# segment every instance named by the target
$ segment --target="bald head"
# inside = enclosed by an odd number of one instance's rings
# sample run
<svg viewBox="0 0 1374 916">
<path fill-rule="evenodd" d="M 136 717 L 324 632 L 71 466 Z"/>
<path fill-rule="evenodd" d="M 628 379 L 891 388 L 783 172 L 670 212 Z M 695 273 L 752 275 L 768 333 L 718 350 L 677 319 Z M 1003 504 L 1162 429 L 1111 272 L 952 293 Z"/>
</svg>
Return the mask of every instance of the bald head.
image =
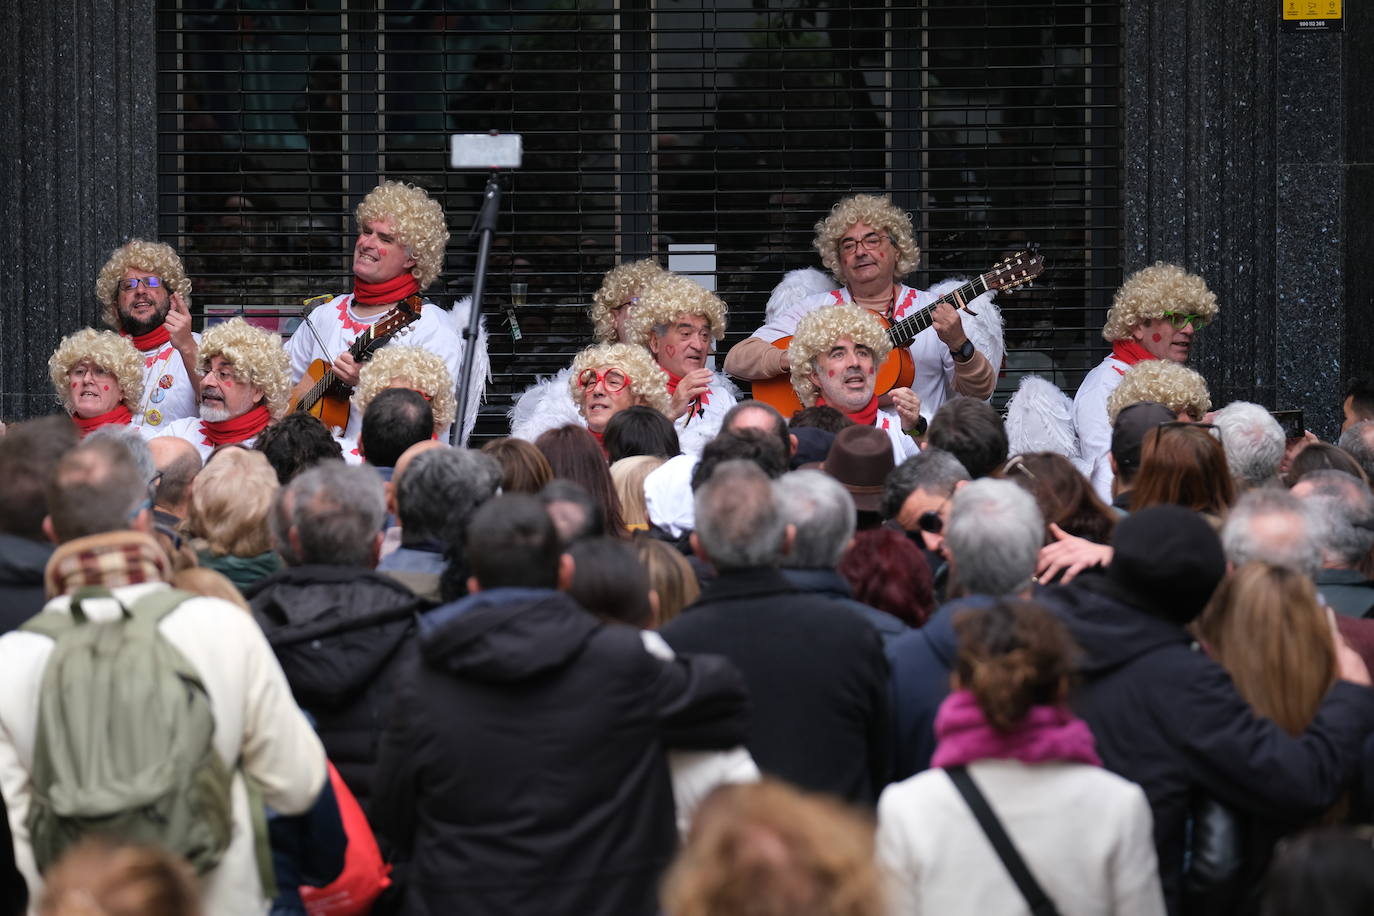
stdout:
<svg viewBox="0 0 1374 916">
<path fill-rule="evenodd" d="M 192 481 L 202 468 L 202 462 L 198 449 L 187 440 L 176 436 L 162 436 L 149 440 L 148 444 L 159 477 L 155 494 L 155 506 L 184 519 L 188 508 Z"/>
</svg>

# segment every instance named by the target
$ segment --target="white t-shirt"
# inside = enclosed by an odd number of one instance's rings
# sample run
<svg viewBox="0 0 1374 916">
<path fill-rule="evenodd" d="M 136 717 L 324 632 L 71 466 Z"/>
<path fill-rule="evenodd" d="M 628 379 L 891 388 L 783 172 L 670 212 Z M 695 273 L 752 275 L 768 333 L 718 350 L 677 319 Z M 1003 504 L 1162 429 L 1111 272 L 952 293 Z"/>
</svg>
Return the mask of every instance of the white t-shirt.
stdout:
<svg viewBox="0 0 1374 916">
<path fill-rule="evenodd" d="M 314 329 L 314 333 L 302 323 L 285 345 L 290 358 L 293 385 L 298 382 L 315 359 L 322 359 L 330 363 L 349 348 L 361 333 L 388 312 L 367 318 L 359 318 L 352 309 L 352 294 L 338 296 L 312 310 L 308 320 Z M 394 343 L 423 348 L 439 356 L 444 362 L 457 388 L 462 357 L 461 343 L 444 311 L 432 303 L 426 301 L 422 306 L 420 318 L 395 335 L 386 345 Z M 349 421 L 341 435 L 357 442 L 360 438 L 362 417 L 357 411 L 350 411 Z"/>
<path fill-rule="evenodd" d="M 161 346 L 140 352 L 144 362 L 144 391 L 139 403 L 131 407 L 135 423 L 153 429 L 154 433 L 177 420 L 198 415 L 195 391 L 181 356 L 169 341 Z M 192 333 L 193 338 L 199 346 L 200 333 Z"/>
<path fill-rule="evenodd" d="M 1108 414 L 1107 402 L 1111 394 L 1120 383 L 1130 364 L 1109 355 L 1086 375 L 1073 401 L 1073 419 L 1083 465 L 1090 469 L 1089 476 L 1095 492 L 1106 503 L 1111 504 L 1111 490 L 1114 477 L 1109 460 L 1112 432 L 1112 424 Z"/>
</svg>

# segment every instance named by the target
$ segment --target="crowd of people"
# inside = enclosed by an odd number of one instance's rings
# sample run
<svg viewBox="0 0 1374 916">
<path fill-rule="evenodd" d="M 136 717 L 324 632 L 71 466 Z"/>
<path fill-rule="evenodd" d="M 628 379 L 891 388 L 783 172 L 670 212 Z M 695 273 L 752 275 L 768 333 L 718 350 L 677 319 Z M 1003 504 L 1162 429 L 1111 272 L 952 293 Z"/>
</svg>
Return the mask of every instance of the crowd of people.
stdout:
<svg viewBox="0 0 1374 916">
<path fill-rule="evenodd" d="M 115 251 L 96 283 L 109 327 L 65 336 L 49 363 L 61 413 L 10 425 L 0 437 L 0 826 L 0 900 L 15 914 L 509 913 L 704 916 L 949 913 L 1365 913 L 1374 892 L 1365 824 L 1374 816 L 1374 388 L 1353 382 L 1338 443 L 1287 433 L 1267 409 L 1241 401 L 1214 408 L 1204 379 L 1185 366 L 1194 334 L 1221 312 L 1202 278 L 1167 264 L 1127 277 L 1102 330 L 1113 351 L 1073 398 L 1030 378 L 1001 415 L 988 402 L 1003 355 L 997 306 L 902 284 L 919 259 L 909 218 L 883 197 L 847 197 L 816 228 L 822 273 L 785 278 L 763 326 L 711 365 L 728 320 L 725 302 L 692 280 L 642 260 L 611 270 L 589 308 L 594 343 L 512 405 L 512 435 L 470 449 L 451 443 L 463 357 L 450 315 L 419 295 L 443 267 L 444 213 L 422 190 L 387 182 L 359 205 L 353 293 L 328 297 L 288 341 L 238 318 L 192 332 L 189 280 L 167 245 L 134 241 Z M 729 377 L 786 383 L 793 404 L 746 399 Z M 894 340 L 887 325 L 921 312 L 928 326 L 911 341 Z M 915 379 L 888 386 L 884 367 L 904 352 Z"/>
</svg>

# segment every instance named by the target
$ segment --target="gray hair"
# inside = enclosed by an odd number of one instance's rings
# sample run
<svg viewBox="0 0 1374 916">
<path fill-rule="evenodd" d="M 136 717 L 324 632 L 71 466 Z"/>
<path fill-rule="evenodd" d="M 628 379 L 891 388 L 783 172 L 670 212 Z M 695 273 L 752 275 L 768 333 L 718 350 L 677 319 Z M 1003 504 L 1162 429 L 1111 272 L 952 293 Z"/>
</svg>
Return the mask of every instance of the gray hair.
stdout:
<svg viewBox="0 0 1374 916">
<path fill-rule="evenodd" d="M 880 506 L 881 515 L 886 519 L 896 518 L 907 499 L 917 488 L 932 494 L 948 496 L 952 494 L 957 483 L 971 480 L 971 476 L 961 462 L 953 454 L 937 448 L 930 447 L 905 460 L 887 476 Z"/>
<path fill-rule="evenodd" d="M 1350 426 L 1341 436 L 1338 442 L 1338 446 L 1352 456 L 1363 470 L 1370 481 L 1374 482 L 1374 420 L 1364 420 Z"/>
<path fill-rule="evenodd" d="M 1374 496 L 1366 485 L 1356 477 L 1336 469 L 1325 469 L 1307 473 L 1290 491 L 1324 521 L 1321 548 L 1325 565 L 1337 568 L 1354 568 L 1369 552 L 1374 543 Z"/>
<path fill-rule="evenodd" d="M 822 471 L 809 469 L 791 472 L 778 479 L 774 485 L 784 523 L 794 525 L 795 533 L 791 548 L 782 558 L 781 566 L 791 568 L 832 568 L 838 565 L 855 531 L 857 515 L 852 497 L 842 484 Z"/>
<path fill-rule="evenodd" d="M 371 567 L 373 563 L 372 548 L 386 515 L 383 486 L 377 472 L 369 466 L 355 466 L 329 461 L 320 464 L 294 478 L 284 490 L 290 497 L 290 527 L 295 531 L 300 547 L 298 556 L 288 558 L 301 565 L 312 564 L 335 566 Z M 274 525 L 274 536 L 280 531 Z"/>
<path fill-rule="evenodd" d="M 701 547 L 717 570 L 722 572 L 760 566 L 776 566 L 782 556 L 786 526 L 772 482 L 759 466 L 751 461 L 733 460 L 721 463 L 697 490 L 694 499 L 697 537 Z"/>
<path fill-rule="evenodd" d="M 959 582 L 967 592 L 999 596 L 1018 593 L 1029 587 L 1045 535 L 1044 521 L 1034 497 L 1019 485 L 1008 480 L 983 478 L 972 482 L 956 491 L 951 502 L 949 520 L 944 529 L 944 542 Z"/>
<path fill-rule="evenodd" d="M 1323 520 L 1302 501 L 1287 490 L 1266 487 L 1251 490 L 1242 496 L 1232 508 L 1222 529 L 1222 541 L 1226 556 L 1232 565 L 1238 567 L 1246 563 L 1258 561 L 1285 567 L 1314 579 L 1322 566 L 1321 544 L 1325 536 Z"/>
<path fill-rule="evenodd" d="M 127 449 L 136 467 L 141 480 L 149 484 L 157 474 L 156 462 L 146 441 L 141 434 L 133 426 L 107 424 L 91 432 L 86 438 L 86 442 L 108 440 L 117 443 Z"/>
<path fill-rule="evenodd" d="M 448 542 L 462 534 L 476 509 L 495 495 L 502 481 L 502 466 L 489 455 L 474 450 L 438 448 L 428 450 L 414 457 L 394 484 L 397 515 L 406 538 Z"/>
<path fill-rule="evenodd" d="M 1280 424 L 1265 408 L 1249 402 L 1237 401 L 1228 405 L 1217 412 L 1213 421 L 1219 431 L 1229 469 L 1237 484 L 1243 489 L 1258 486 L 1276 479 L 1284 455 L 1286 440 Z"/>
</svg>

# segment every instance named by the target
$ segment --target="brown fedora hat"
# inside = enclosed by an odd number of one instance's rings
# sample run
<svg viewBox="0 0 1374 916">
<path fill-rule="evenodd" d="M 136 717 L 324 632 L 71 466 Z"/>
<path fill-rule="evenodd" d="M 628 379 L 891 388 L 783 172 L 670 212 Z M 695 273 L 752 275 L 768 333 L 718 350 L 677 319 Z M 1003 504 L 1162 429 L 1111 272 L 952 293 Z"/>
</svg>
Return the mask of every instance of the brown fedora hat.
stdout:
<svg viewBox="0 0 1374 916">
<path fill-rule="evenodd" d="M 858 510 L 873 512 L 879 511 L 885 480 L 895 467 L 892 445 L 887 433 L 873 426 L 855 425 L 840 430 L 822 466 L 823 470 L 843 485 L 850 493 Z"/>
</svg>

